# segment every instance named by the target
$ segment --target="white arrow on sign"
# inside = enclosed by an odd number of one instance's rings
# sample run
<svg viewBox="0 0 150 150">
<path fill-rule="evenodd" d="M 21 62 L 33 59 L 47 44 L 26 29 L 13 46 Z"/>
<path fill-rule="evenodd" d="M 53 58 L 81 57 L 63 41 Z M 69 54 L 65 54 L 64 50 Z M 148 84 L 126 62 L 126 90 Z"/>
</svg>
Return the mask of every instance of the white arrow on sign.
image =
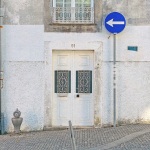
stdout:
<svg viewBox="0 0 150 150">
<path fill-rule="evenodd" d="M 117 25 L 122 25 L 126 23 L 123 21 L 113 21 L 113 19 L 112 19 L 107 22 L 106 23 L 111 26 L 114 27 L 112 26 L 116 24 Z"/>
</svg>

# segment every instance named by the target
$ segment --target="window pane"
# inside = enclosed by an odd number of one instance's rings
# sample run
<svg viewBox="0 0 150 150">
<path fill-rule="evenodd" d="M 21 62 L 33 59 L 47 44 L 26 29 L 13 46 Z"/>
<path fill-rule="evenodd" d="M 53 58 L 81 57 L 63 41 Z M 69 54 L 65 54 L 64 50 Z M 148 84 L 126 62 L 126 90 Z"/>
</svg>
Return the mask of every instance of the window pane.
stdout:
<svg viewBox="0 0 150 150">
<path fill-rule="evenodd" d="M 65 3 L 71 3 L 71 0 L 64 0 Z"/>
<path fill-rule="evenodd" d="M 64 0 L 64 7 L 71 7 L 71 0 Z"/>
<path fill-rule="evenodd" d="M 75 3 L 76 7 L 91 7 L 91 0 L 75 0 Z"/>
<path fill-rule="evenodd" d="M 67 3 L 63 5 L 65 6 L 63 7 L 71 7 L 71 3 Z"/>
<path fill-rule="evenodd" d="M 56 7 L 71 7 L 71 0 L 56 0 Z"/>
<path fill-rule="evenodd" d="M 84 7 L 90 7 L 91 5 L 91 0 L 84 0 Z"/>
<path fill-rule="evenodd" d="M 63 7 L 63 3 L 56 3 L 56 7 Z"/>
<path fill-rule="evenodd" d="M 63 0 L 56 0 L 56 4 L 57 2 L 60 3 L 60 2 L 63 3 Z"/>
</svg>

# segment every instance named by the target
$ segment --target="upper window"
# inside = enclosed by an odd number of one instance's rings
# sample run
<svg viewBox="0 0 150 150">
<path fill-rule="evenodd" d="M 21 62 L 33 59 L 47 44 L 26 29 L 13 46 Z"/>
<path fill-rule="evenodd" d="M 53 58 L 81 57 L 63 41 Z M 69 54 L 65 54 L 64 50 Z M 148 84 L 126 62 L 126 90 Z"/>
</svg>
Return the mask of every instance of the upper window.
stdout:
<svg viewBox="0 0 150 150">
<path fill-rule="evenodd" d="M 84 23 L 94 23 L 94 14 L 93 1 L 95 0 L 53 0 L 53 22 L 56 23 L 75 23 L 79 24 Z"/>
</svg>

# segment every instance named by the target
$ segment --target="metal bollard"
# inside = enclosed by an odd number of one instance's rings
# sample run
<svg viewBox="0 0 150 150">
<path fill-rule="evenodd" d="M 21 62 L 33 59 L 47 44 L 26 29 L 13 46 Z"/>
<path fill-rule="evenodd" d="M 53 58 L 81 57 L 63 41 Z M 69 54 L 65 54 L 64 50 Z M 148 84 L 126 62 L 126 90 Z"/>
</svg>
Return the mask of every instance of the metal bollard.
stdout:
<svg viewBox="0 0 150 150">
<path fill-rule="evenodd" d="M 73 130 L 71 121 L 69 119 L 69 127 L 71 140 L 72 145 L 71 143 L 72 147 L 72 150 L 77 150 L 76 147 L 75 139 Z"/>
</svg>

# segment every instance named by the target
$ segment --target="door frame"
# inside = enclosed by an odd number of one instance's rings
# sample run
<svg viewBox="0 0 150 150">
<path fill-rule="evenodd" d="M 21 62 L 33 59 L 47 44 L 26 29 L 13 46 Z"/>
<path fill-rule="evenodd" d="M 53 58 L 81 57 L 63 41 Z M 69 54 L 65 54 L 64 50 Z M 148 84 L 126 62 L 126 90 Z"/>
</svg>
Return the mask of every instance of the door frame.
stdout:
<svg viewBox="0 0 150 150">
<path fill-rule="evenodd" d="M 94 59 L 93 66 L 94 64 L 93 76 L 92 78 L 94 79 L 92 84 L 94 89 L 93 90 L 93 104 L 94 104 L 93 108 L 94 112 L 94 116 L 93 125 L 96 126 L 101 126 L 102 121 L 101 119 L 102 114 L 101 110 L 102 112 L 101 106 L 102 108 L 101 98 L 102 100 L 102 93 L 101 95 L 102 90 L 100 81 L 99 76 L 101 76 L 102 72 L 101 73 L 102 66 L 101 68 L 102 62 L 102 43 L 101 41 L 89 42 L 84 42 L 86 43 L 80 42 L 76 42 L 72 43 L 68 42 L 54 42 L 46 41 L 45 43 L 44 41 L 45 53 L 45 88 L 44 114 L 44 128 L 46 129 L 50 127 L 55 127 L 53 122 L 52 113 L 54 108 L 53 107 L 53 96 L 52 91 L 53 93 L 53 89 L 54 83 L 53 85 L 52 68 L 52 54 L 54 50 L 58 50 L 73 51 L 71 50 L 77 51 L 81 51 L 79 50 L 86 51 L 94 51 L 93 54 Z"/>
</svg>

